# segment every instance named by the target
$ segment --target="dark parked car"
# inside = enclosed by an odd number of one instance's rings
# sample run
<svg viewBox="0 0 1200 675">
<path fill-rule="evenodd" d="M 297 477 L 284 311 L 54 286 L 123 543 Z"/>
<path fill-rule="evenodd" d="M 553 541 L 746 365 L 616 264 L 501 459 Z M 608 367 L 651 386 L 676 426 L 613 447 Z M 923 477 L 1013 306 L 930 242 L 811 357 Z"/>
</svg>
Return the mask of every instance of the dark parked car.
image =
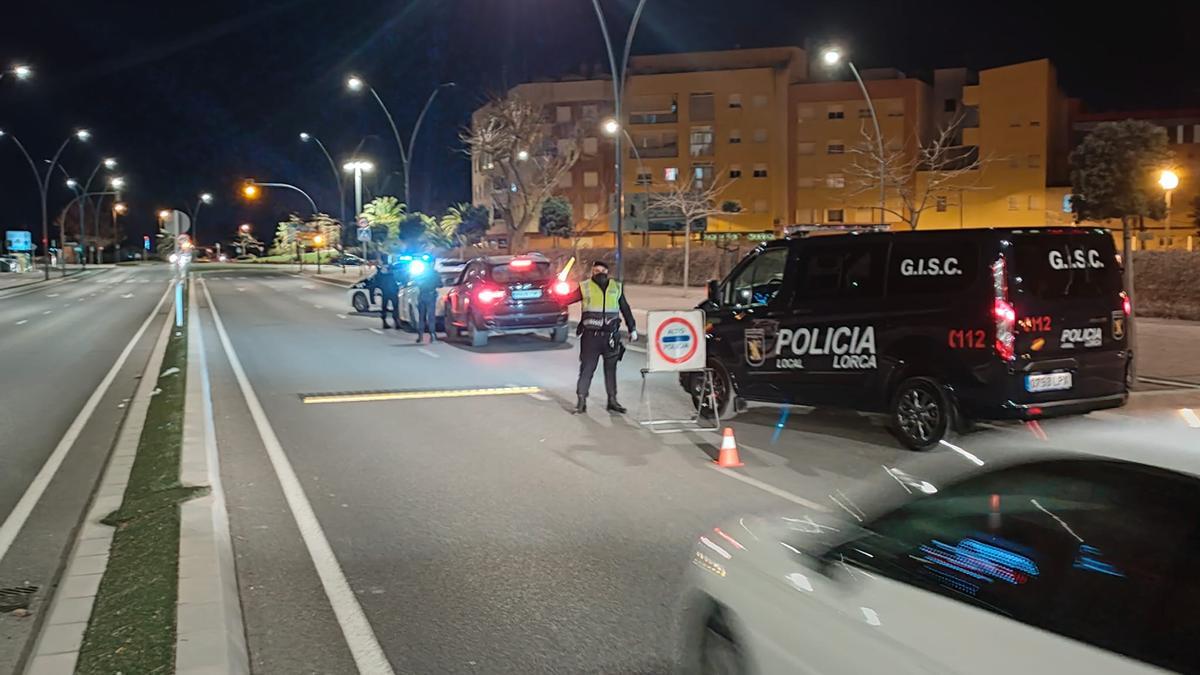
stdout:
<svg viewBox="0 0 1200 675">
<path fill-rule="evenodd" d="M 490 336 L 546 332 L 554 342 L 564 342 L 568 337 L 567 308 L 563 301 L 569 292 L 569 284 L 556 278 L 547 259 L 537 254 L 518 256 L 493 256 L 476 258 L 468 262 L 462 273 L 446 294 L 444 314 L 447 338 L 459 337 L 465 332 L 470 343 L 477 347 L 486 345 Z"/>
</svg>

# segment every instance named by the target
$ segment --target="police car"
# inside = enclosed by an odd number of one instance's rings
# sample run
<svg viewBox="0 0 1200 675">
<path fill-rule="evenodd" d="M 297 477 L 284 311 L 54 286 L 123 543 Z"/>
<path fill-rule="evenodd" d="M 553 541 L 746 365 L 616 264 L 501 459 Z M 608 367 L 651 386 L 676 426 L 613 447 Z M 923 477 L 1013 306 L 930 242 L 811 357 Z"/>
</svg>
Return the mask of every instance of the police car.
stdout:
<svg viewBox="0 0 1200 675">
<path fill-rule="evenodd" d="M 435 309 L 436 324 L 439 331 L 443 327 L 445 300 L 449 287 L 455 284 L 466 265 L 466 261 L 458 259 L 439 259 L 432 261 L 427 258 L 415 258 L 409 263 L 408 276 L 413 277 L 419 274 L 412 266 L 417 264 L 424 265 L 433 264 L 434 272 L 440 276 L 440 283 Z M 401 319 L 413 330 L 417 330 L 420 291 L 416 284 L 410 281 L 400 292 Z"/>
<path fill-rule="evenodd" d="M 711 281 L 706 302 L 708 364 L 716 373 L 717 412 L 724 418 L 750 402 L 843 407 L 888 414 L 891 429 L 903 444 L 915 450 L 935 446 L 951 428 L 968 428 L 972 420 L 1030 419 L 1116 407 L 1126 403 L 1130 355 L 1126 334 L 1130 303 L 1121 283 L 1121 266 L 1110 231 L 1102 229 L 1046 228 L 848 234 L 784 239 L 760 245 L 721 282 Z M 684 373 L 681 382 L 705 413 L 697 374 Z"/>
</svg>

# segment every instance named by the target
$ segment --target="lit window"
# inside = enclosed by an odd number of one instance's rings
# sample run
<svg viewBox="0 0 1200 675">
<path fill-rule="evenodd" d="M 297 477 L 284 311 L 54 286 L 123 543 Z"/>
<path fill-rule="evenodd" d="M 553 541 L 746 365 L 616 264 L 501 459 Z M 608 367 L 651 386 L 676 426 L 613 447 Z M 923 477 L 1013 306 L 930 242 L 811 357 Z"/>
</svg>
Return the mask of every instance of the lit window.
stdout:
<svg viewBox="0 0 1200 675">
<path fill-rule="evenodd" d="M 754 131 L 754 143 L 765 143 L 768 138 L 768 133 L 765 128 L 761 128 Z"/>
<path fill-rule="evenodd" d="M 738 109 L 742 108 L 742 97 L 740 93 L 733 93 L 729 95 L 728 104 L 729 108 L 734 108 Z"/>
<path fill-rule="evenodd" d="M 584 179 L 584 187 L 598 187 L 598 172 L 594 171 L 585 171 L 583 175 Z"/>
<path fill-rule="evenodd" d="M 845 188 L 845 176 L 840 173 L 827 174 L 826 181 L 826 186 L 829 188 Z"/>
<path fill-rule="evenodd" d="M 573 139 L 558 139 L 556 142 L 556 147 L 557 151 L 560 156 L 565 156 L 570 155 L 575 146 Z"/>
<path fill-rule="evenodd" d="M 692 157 L 711 156 L 713 153 L 714 132 L 712 126 L 696 126 L 691 128 L 690 137 L 690 153 Z"/>
<path fill-rule="evenodd" d="M 1030 195 L 1028 198 L 1028 210 L 1040 210 L 1040 204 L 1037 195 Z"/>
<path fill-rule="evenodd" d="M 589 155 L 595 155 L 598 151 L 598 139 L 594 137 L 588 137 L 583 139 L 583 153 Z"/>
<path fill-rule="evenodd" d="M 826 221 L 830 223 L 844 223 L 844 209 L 827 209 L 826 214 Z"/>
<path fill-rule="evenodd" d="M 758 178 L 763 178 L 767 177 L 768 173 L 768 166 L 764 163 L 759 163 L 754 165 L 753 172 L 753 177 Z"/>
<path fill-rule="evenodd" d="M 673 182 L 677 181 L 678 177 L 678 167 L 666 167 L 664 170 L 664 182 Z"/>
<path fill-rule="evenodd" d="M 1009 196 L 1007 199 L 1007 206 L 1009 211 L 1017 211 L 1019 207 L 1018 198 L 1015 196 Z"/>
<path fill-rule="evenodd" d="M 570 106 L 557 106 L 556 113 L 556 122 L 562 123 L 571 121 L 572 117 L 572 112 Z"/>
<path fill-rule="evenodd" d="M 1028 157 L 1028 166 L 1031 168 L 1039 168 L 1041 165 L 1041 158 L 1040 154 L 1030 154 Z"/>
<path fill-rule="evenodd" d="M 599 207 L 597 203 L 590 202 L 584 203 L 583 214 L 585 219 L 595 219 L 599 212 Z"/>
<path fill-rule="evenodd" d="M 595 104 L 586 104 L 581 107 L 581 116 L 587 120 L 594 120 L 599 117 L 598 106 Z"/>
<path fill-rule="evenodd" d="M 946 212 L 948 204 L 947 197 L 945 196 L 935 196 L 935 207 L 937 212 Z M 952 98 L 947 100 L 953 100 Z"/>
</svg>

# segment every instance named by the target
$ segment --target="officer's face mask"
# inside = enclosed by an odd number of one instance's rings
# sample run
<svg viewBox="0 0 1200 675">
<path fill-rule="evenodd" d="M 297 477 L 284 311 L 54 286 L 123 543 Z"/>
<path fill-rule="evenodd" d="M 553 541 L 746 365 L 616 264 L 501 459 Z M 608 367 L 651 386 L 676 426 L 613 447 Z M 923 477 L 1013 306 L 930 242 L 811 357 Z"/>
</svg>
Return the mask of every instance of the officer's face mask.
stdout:
<svg viewBox="0 0 1200 675">
<path fill-rule="evenodd" d="M 597 272 L 593 274 L 592 279 L 596 283 L 602 285 L 608 281 L 608 277 L 607 273 L 601 272 Z"/>
</svg>

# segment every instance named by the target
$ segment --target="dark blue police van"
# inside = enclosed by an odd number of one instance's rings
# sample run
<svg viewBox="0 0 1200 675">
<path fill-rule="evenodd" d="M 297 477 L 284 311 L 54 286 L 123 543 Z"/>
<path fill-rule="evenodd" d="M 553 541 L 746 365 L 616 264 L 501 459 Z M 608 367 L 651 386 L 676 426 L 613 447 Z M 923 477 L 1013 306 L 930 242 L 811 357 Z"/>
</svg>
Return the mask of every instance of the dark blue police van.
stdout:
<svg viewBox="0 0 1200 675">
<path fill-rule="evenodd" d="M 950 429 L 968 428 L 973 420 L 1034 419 L 1122 406 L 1127 399 L 1130 349 L 1125 333 L 1131 306 L 1122 286 L 1121 265 L 1110 231 L 1102 229 L 1048 228 L 904 232 L 870 232 L 787 238 L 763 244 L 742 260 L 722 282 L 710 281 L 706 302 L 708 365 L 716 371 L 717 410 L 723 418 L 743 408 L 746 402 L 842 407 L 888 414 L 891 430 L 906 447 L 923 450 L 939 443 Z M 699 395 L 700 377 L 684 373 L 681 381 L 703 413 L 712 414 Z"/>
</svg>

